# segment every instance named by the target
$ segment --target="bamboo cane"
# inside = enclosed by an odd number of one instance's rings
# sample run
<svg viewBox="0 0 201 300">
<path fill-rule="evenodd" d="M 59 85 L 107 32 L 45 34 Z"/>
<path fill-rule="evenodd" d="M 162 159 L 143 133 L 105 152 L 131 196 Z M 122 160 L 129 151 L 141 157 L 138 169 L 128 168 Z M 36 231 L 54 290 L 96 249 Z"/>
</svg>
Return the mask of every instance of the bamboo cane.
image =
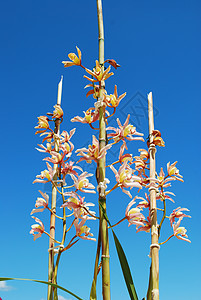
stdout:
<svg viewBox="0 0 201 300">
<path fill-rule="evenodd" d="M 108 229 L 107 222 L 103 215 L 102 209 L 100 207 L 100 232 L 101 236 L 102 258 L 102 290 L 103 300 L 110 300 L 110 279 L 109 258 L 109 248 Z M 99 62 L 102 67 L 102 72 L 104 72 L 104 32 L 103 21 L 102 4 L 102 0 L 97 0 L 97 12 L 98 18 L 99 40 Z M 102 105 L 99 109 L 99 144 L 100 150 L 106 145 L 106 141 L 105 118 L 105 109 Z M 105 178 L 105 156 L 99 160 L 98 165 L 98 183 L 103 182 Z M 103 79 L 100 83 L 100 91 L 98 100 L 103 101 L 103 96 L 105 85 Z M 100 195 L 100 189 L 99 192 L 99 202 L 106 212 L 106 196 Z"/>
<path fill-rule="evenodd" d="M 49 251 L 48 272 L 48 281 L 53 283 L 54 279 L 54 252 L 53 247 L 54 247 L 55 231 L 55 222 L 56 216 L 55 218 L 56 210 L 56 206 L 57 188 L 57 184 L 56 184 L 58 173 L 58 165 L 54 164 L 53 169 L 55 173 L 53 177 L 54 185 L 52 185 L 52 192 L 51 207 L 52 213 L 51 211 L 50 222 L 50 236 L 53 237 L 49 239 Z M 61 105 L 62 86 L 63 76 L 62 76 L 58 86 L 57 105 Z M 53 300 L 53 290 L 52 286 L 48 286 L 48 294 L 47 299 L 49 300 Z M 60 121 L 58 118 L 55 122 L 55 127 L 54 131 L 57 135 L 59 134 L 60 126 Z M 54 144 L 56 153 L 57 152 L 59 151 L 59 142 L 55 137 Z"/>
<path fill-rule="evenodd" d="M 155 154 L 156 150 L 153 142 L 153 138 L 154 138 L 152 133 L 154 129 L 153 103 L 152 92 L 148 93 L 148 106 L 149 128 L 149 136 L 150 142 L 149 146 L 150 158 L 150 190 L 149 188 L 150 196 L 150 204 L 151 226 L 151 244 L 150 249 L 151 257 L 150 280 L 150 284 L 147 299 L 159 300 L 159 256 L 158 233 L 157 216 L 156 195 L 156 191 L 153 186 L 155 177 L 155 164 L 156 166 L 155 158 Z"/>
</svg>

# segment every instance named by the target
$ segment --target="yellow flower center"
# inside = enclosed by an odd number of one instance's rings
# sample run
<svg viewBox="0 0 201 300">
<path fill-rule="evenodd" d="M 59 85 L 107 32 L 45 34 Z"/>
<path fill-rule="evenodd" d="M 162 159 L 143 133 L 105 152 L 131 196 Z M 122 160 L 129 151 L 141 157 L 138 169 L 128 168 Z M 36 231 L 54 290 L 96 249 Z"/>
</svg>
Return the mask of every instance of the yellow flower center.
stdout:
<svg viewBox="0 0 201 300">
<path fill-rule="evenodd" d="M 81 62 L 79 58 L 73 53 L 71 53 L 68 55 L 70 59 L 75 63 L 73 64 L 80 65 L 80 61 Z"/>
<path fill-rule="evenodd" d="M 140 209 L 138 208 L 133 208 L 129 211 L 129 215 L 132 214 L 140 213 Z"/>
<path fill-rule="evenodd" d="M 91 123 L 92 121 L 91 115 L 91 111 L 87 111 L 85 114 L 85 118 L 87 122 L 87 123 Z"/>
<path fill-rule="evenodd" d="M 67 152 L 70 152 L 70 147 L 68 143 L 66 142 L 65 141 L 64 145 Z"/>
<path fill-rule="evenodd" d="M 123 135 L 125 137 L 129 134 L 131 134 L 131 130 L 133 129 L 133 125 L 130 125 L 130 124 L 126 126 L 124 130 Z"/>
<path fill-rule="evenodd" d="M 86 187 L 88 183 L 88 180 L 87 179 L 83 179 L 79 182 L 78 187 L 78 189 L 81 189 L 82 187 Z"/>
</svg>

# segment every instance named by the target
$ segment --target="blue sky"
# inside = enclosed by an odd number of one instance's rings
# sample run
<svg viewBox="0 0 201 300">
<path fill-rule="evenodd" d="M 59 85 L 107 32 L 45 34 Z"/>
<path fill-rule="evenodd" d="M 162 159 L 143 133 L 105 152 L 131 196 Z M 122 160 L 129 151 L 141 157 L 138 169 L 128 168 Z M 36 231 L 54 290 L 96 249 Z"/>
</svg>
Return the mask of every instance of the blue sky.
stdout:
<svg viewBox="0 0 201 300">
<path fill-rule="evenodd" d="M 61 75 L 64 75 L 62 102 L 65 116 L 62 129 L 68 131 L 76 126 L 78 130 L 72 140 L 78 149 L 91 140 L 90 135 L 94 133 L 85 125 L 72 123 L 70 119 L 93 105 L 92 98 L 86 100 L 84 87 L 87 83 L 83 76 L 83 71 L 75 67 L 64 69 L 61 61 L 67 59 L 68 52 L 74 52 L 76 44 L 82 51 L 84 65 L 92 68 L 98 56 L 96 1 L 79 1 L 73 2 L 61 0 L 53 1 L 9 0 L 1 3 L 0 18 L 1 111 L 2 140 L 1 147 L 1 206 L 0 221 L 1 231 L 0 238 L 1 276 L 41 279 L 47 280 L 47 257 L 48 239 L 44 236 L 34 242 L 29 232 L 33 223 L 30 213 L 34 206 L 41 185 L 32 183 L 36 175 L 45 168 L 42 155 L 36 151 L 35 147 L 40 141 L 34 130 L 38 116 L 52 110 L 57 94 L 57 86 Z M 171 190 L 176 194 L 175 205 L 169 204 L 170 211 L 179 206 L 189 208 L 192 219 L 185 219 L 183 224 L 187 229 L 191 244 L 173 238 L 160 249 L 160 295 L 163 300 L 183 300 L 200 298 L 201 263 L 200 258 L 201 247 L 200 228 L 200 149 L 200 120 L 201 38 L 201 9 L 199 0 L 187 1 L 152 1 L 117 1 L 103 1 L 105 32 L 105 58 L 114 58 L 121 66 L 112 78 L 107 80 L 107 91 L 112 93 L 116 83 L 120 94 L 127 92 L 127 96 L 123 99 L 116 116 L 124 123 L 127 112 L 131 113 L 132 120 L 137 129 L 148 136 L 148 125 L 146 112 L 146 93 L 153 92 L 155 112 L 155 128 L 160 130 L 167 146 L 157 151 L 157 171 L 162 166 L 166 169 L 166 163 L 178 160 L 178 167 L 184 178 L 184 183 L 174 182 Z M 84 299 L 88 299 L 93 271 L 96 243 L 91 241 L 81 241 L 63 255 L 59 272 L 58 283 L 76 293 Z M 148 257 L 150 240 L 150 236 L 144 232 L 136 234 L 135 228 L 124 223 L 115 230 L 126 252 L 140 300 L 146 295 L 150 261 Z M 13 281 L 0 284 L 0 296 L 4 300 L 41 300 L 46 298 L 46 289 L 43 285 Z M 111 284 L 112 300 L 129 299 L 118 262 L 112 238 L 110 235 L 111 275 Z M 121 218 L 129 201 L 127 196 L 118 191 L 108 196 L 108 215 L 112 223 Z M 139 148 L 146 146 L 141 142 L 129 144 L 129 150 L 136 156 Z M 165 239 L 171 232 L 168 223 L 161 236 Z M 61 292 L 60 300 L 71 300 L 70 296 Z M 93 234 L 97 235 L 97 223 L 91 225 Z M 44 213 L 41 217 L 48 225 L 48 214 Z M 96 197 L 89 196 L 85 199 L 97 203 Z M 101 291 L 99 278 L 98 294 L 100 299 Z M 48 191 L 48 186 L 42 189 Z"/>
</svg>

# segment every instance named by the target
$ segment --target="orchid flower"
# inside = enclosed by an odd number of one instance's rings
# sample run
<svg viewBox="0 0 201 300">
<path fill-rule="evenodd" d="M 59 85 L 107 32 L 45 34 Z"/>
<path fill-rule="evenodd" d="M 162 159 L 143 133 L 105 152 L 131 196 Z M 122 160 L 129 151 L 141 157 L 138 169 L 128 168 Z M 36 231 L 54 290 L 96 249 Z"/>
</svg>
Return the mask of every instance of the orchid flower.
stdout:
<svg viewBox="0 0 201 300">
<path fill-rule="evenodd" d="M 149 152 L 147 150 L 143 149 L 139 149 L 138 151 L 140 152 L 140 157 L 143 161 L 147 162 L 147 161 L 149 158 Z"/>
<path fill-rule="evenodd" d="M 77 178 L 72 174 L 70 174 L 70 175 L 74 182 L 74 187 L 75 185 L 76 190 L 80 190 L 81 192 L 92 193 L 97 193 L 93 190 L 90 189 L 95 189 L 95 186 L 92 184 L 88 182 L 90 181 L 86 178 L 89 177 L 93 176 L 93 174 L 85 172 L 84 172 Z"/>
<path fill-rule="evenodd" d="M 43 129 L 45 130 L 40 130 L 36 131 L 36 133 L 34 134 L 42 133 L 46 131 L 48 128 L 49 130 L 49 126 L 48 119 L 49 121 L 48 117 L 44 116 L 39 116 L 38 119 L 38 126 L 36 126 L 33 128 L 39 129 Z"/>
<path fill-rule="evenodd" d="M 51 156 L 52 154 L 51 158 L 49 157 L 42 159 L 45 161 L 52 162 L 50 163 L 57 164 L 62 164 L 65 156 L 66 156 L 67 151 L 66 150 L 63 154 L 53 151 L 51 152 Z M 72 154 L 70 153 L 68 153 L 67 156 L 68 157 Z"/>
<path fill-rule="evenodd" d="M 184 218 L 182 217 L 180 217 L 178 221 L 176 222 L 178 223 L 173 223 L 173 227 L 174 235 L 176 238 L 192 243 L 191 242 L 188 238 L 187 240 L 188 237 L 186 233 L 188 231 L 184 228 L 186 227 L 179 227 L 182 219 Z"/>
<path fill-rule="evenodd" d="M 71 130 L 69 135 L 67 131 L 62 131 L 61 136 L 60 134 L 61 141 L 62 143 L 69 142 L 69 141 L 74 134 L 76 130 L 76 128 L 75 128 Z"/>
<path fill-rule="evenodd" d="M 91 163 L 92 159 L 93 160 L 96 162 L 100 161 L 98 160 L 100 159 L 106 155 L 108 148 L 109 150 L 112 146 L 113 145 L 108 145 L 104 146 L 100 151 L 99 146 L 99 142 L 93 134 L 92 145 L 91 145 L 88 146 L 88 149 L 86 148 L 77 149 L 75 152 L 79 154 L 76 155 L 81 156 L 82 156 L 79 160 L 78 162 L 85 160 L 87 161 L 85 162 Z"/>
<path fill-rule="evenodd" d="M 146 200 L 144 198 L 140 197 L 138 197 L 138 199 L 142 199 L 142 201 L 140 201 L 138 205 L 135 207 L 143 209 L 144 208 L 150 208 L 150 200 L 147 194 L 145 192 L 145 196 Z"/>
<path fill-rule="evenodd" d="M 126 96 L 126 92 L 118 97 L 117 91 L 117 87 L 115 84 L 114 93 L 115 94 L 105 95 L 104 96 L 104 100 L 107 105 L 107 106 L 112 107 L 117 107 L 122 99 Z"/>
<path fill-rule="evenodd" d="M 68 141 L 69 142 L 66 142 L 62 144 L 60 144 L 59 149 L 59 150 L 63 151 L 64 154 L 68 156 L 66 157 L 70 157 L 72 153 L 73 149 L 74 151 L 74 146 L 72 142 Z"/>
<path fill-rule="evenodd" d="M 152 134 L 153 136 L 153 144 L 159 146 L 164 147 L 165 145 L 165 144 L 162 138 L 161 139 L 161 134 L 159 130 L 153 130 Z M 149 140 L 147 143 L 147 144 L 149 148 L 150 143 Z"/>
<path fill-rule="evenodd" d="M 82 168 L 78 166 L 74 166 L 74 162 L 70 161 L 71 162 L 64 163 L 62 164 L 61 173 L 61 175 L 62 173 L 64 177 L 68 174 L 75 174 L 73 175 L 78 176 L 78 173 L 73 169 L 77 169 L 83 172 Z"/>
<path fill-rule="evenodd" d="M 140 181 L 140 177 L 132 175 L 133 171 L 128 165 L 128 161 L 126 160 L 120 167 L 118 171 L 111 165 L 110 167 L 115 174 L 116 180 L 118 184 L 118 186 L 120 186 L 123 192 L 127 194 L 131 199 L 132 197 L 129 191 L 128 191 L 123 188 L 131 188 L 136 187 L 140 189 L 141 189 L 141 186 L 139 182 Z"/>
<path fill-rule="evenodd" d="M 144 215 L 140 212 L 141 210 L 140 208 L 136 207 L 131 209 L 131 208 L 135 202 L 136 198 L 139 199 L 144 199 L 136 196 L 128 205 L 126 209 L 125 216 L 129 223 L 129 225 L 127 226 L 133 225 L 137 225 L 137 227 L 142 226 L 144 226 L 144 224 L 143 222 L 145 219 Z"/>
<path fill-rule="evenodd" d="M 120 148 L 119 158 L 119 162 L 122 164 L 123 162 L 127 160 L 128 162 L 129 160 L 129 164 L 131 164 L 133 159 L 132 156 L 133 155 L 128 153 L 123 155 L 125 148 L 126 147 L 124 143 Z"/>
<path fill-rule="evenodd" d="M 166 194 L 169 194 L 175 196 L 175 194 L 171 192 L 169 192 L 167 191 L 162 193 L 158 191 L 157 195 L 156 196 L 156 200 L 164 200 L 165 199 L 169 200 L 174 203 L 175 201 L 168 195 Z"/>
<path fill-rule="evenodd" d="M 76 231 L 76 236 L 80 237 L 81 239 L 90 240 L 96 241 L 96 239 L 94 238 L 89 237 L 94 235 L 91 233 L 90 232 L 90 228 L 85 225 L 84 225 L 86 221 L 86 219 L 82 219 L 79 224 L 79 219 L 75 219 L 74 224 Z M 82 235 L 83 234 L 85 235 Z"/>
<path fill-rule="evenodd" d="M 175 221 L 175 218 L 187 217 L 191 218 L 191 216 L 185 214 L 181 211 L 190 211 L 186 208 L 183 208 L 179 207 L 175 209 L 174 209 L 170 216 L 170 221 L 171 227 Z"/>
<path fill-rule="evenodd" d="M 41 236 L 44 231 L 44 226 L 41 220 L 40 220 L 36 217 L 32 216 L 33 219 L 38 223 L 40 224 L 35 224 L 31 226 L 32 230 L 31 228 L 30 234 L 33 234 L 34 240 L 34 242 L 37 238 L 41 237 Z"/>
<path fill-rule="evenodd" d="M 149 232 L 150 232 L 151 226 L 151 221 L 149 216 L 146 218 L 148 219 L 143 221 L 144 225 L 138 228 L 136 232 L 137 233 L 142 231 Z"/>
<path fill-rule="evenodd" d="M 112 130 L 116 132 L 114 133 L 107 134 L 109 135 L 107 136 L 113 138 L 114 142 L 116 143 L 122 140 L 124 143 L 127 150 L 126 141 L 127 140 L 131 141 L 134 140 L 139 140 L 143 141 L 145 140 L 141 137 L 133 137 L 133 135 L 136 135 L 143 136 L 143 134 L 136 131 L 136 129 L 133 125 L 129 124 L 129 120 L 130 116 L 129 114 L 123 126 L 122 126 L 120 121 L 117 117 L 117 122 L 119 126 L 119 128 L 109 127 L 105 129 L 108 130 Z"/>
<path fill-rule="evenodd" d="M 59 119 L 63 117 L 63 111 L 60 105 L 57 104 L 54 106 L 55 110 L 54 109 L 53 114 L 52 118 Z"/>
<path fill-rule="evenodd" d="M 41 182 L 45 183 L 51 181 L 52 181 L 55 171 L 52 168 L 49 163 L 46 163 L 47 165 L 48 170 L 41 171 L 41 174 L 36 176 L 36 178 L 40 178 L 41 179 L 36 179 L 32 182 L 34 183 L 38 182 L 41 183 L 39 182 L 43 183 Z M 46 178 L 48 180 L 43 180 Z"/>
<path fill-rule="evenodd" d="M 87 92 L 86 97 L 90 96 L 88 95 L 93 95 L 93 98 L 96 99 L 99 97 L 99 85 L 95 85 L 93 82 L 93 84 L 89 84 L 84 87 L 85 88 L 92 87 L 92 89 Z"/>
<path fill-rule="evenodd" d="M 100 81 L 108 79 L 109 77 L 113 75 L 113 72 L 109 73 L 111 66 L 110 66 L 103 72 L 99 62 L 100 61 L 96 60 L 96 67 L 92 70 L 94 71 L 88 70 L 90 69 L 85 68 L 86 72 L 88 73 L 96 79 L 94 79 L 90 78 L 84 75 L 84 79 L 85 78 L 92 82 L 98 82 L 96 81 L 100 82 Z"/>
<path fill-rule="evenodd" d="M 42 207 L 44 208 L 34 209 L 31 211 L 31 216 L 33 213 L 42 212 L 48 207 L 49 197 L 46 193 L 43 193 L 43 192 L 39 190 L 39 191 L 43 198 L 39 197 L 41 198 L 38 197 L 36 201 L 35 206 L 36 208 L 41 207 Z"/>
<path fill-rule="evenodd" d="M 167 163 L 167 167 L 168 175 L 176 179 L 177 180 L 184 182 L 183 181 L 183 176 L 179 174 L 179 171 L 175 166 L 177 162 L 177 161 L 175 162 L 170 165 L 170 162 Z"/>
<path fill-rule="evenodd" d="M 107 61 L 106 59 L 104 63 L 108 62 L 108 63 L 114 67 L 116 70 L 118 66 L 119 67 L 121 66 L 113 59 L 107 59 Z"/>
<path fill-rule="evenodd" d="M 69 53 L 68 56 L 71 61 L 62 61 L 62 62 L 64 65 L 64 67 L 68 67 L 71 66 L 76 65 L 80 66 L 81 64 L 81 53 L 80 49 L 76 46 L 77 52 L 78 52 L 78 56 L 74 53 Z"/>
<path fill-rule="evenodd" d="M 94 111 L 93 112 L 94 108 L 89 108 L 85 113 L 84 111 L 85 116 L 84 118 L 77 116 L 72 119 L 71 118 L 71 122 L 79 122 L 83 123 L 87 124 L 86 123 L 90 124 L 98 120 L 99 116 L 99 112 L 98 111 Z"/>
<path fill-rule="evenodd" d="M 42 144 L 39 144 L 37 145 L 43 149 L 35 148 L 40 152 L 50 153 L 52 150 L 52 143 L 48 143 L 47 142 L 46 147 Z"/>
<path fill-rule="evenodd" d="M 53 131 L 49 132 L 43 132 L 39 135 L 41 136 L 48 135 L 44 138 L 43 138 L 42 142 L 47 141 L 47 142 L 51 142 L 54 136 L 55 135 Z"/>
<path fill-rule="evenodd" d="M 88 203 L 84 202 L 85 197 L 81 197 L 81 196 L 74 192 L 68 192 L 63 195 L 67 196 L 71 196 L 70 197 L 61 207 L 61 208 L 66 207 L 71 210 L 73 209 L 75 218 L 84 218 L 82 217 L 89 219 L 96 219 L 92 216 L 96 213 L 89 210 L 89 206 L 94 206 L 94 204 L 92 203 Z M 88 215 L 89 214 L 93 217 L 89 217 Z"/>
</svg>

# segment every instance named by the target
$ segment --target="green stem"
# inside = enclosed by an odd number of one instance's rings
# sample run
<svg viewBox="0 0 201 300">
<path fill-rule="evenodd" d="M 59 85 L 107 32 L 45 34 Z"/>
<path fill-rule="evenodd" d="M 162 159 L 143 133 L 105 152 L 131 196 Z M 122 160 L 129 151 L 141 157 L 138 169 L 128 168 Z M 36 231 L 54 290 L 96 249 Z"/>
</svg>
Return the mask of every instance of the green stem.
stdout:
<svg viewBox="0 0 201 300">
<path fill-rule="evenodd" d="M 109 246 L 108 229 L 107 222 L 105 219 L 101 208 L 99 206 L 99 212 L 100 216 L 99 227 L 101 237 L 102 255 L 102 290 L 103 300 L 110 300 L 110 278 L 109 255 Z M 102 4 L 102 0 L 97 0 L 98 29 L 99 33 L 99 62 L 102 68 L 102 72 L 104 72 L 104 34 L 103 21 Z M 106 137 L 105 114 L 105 110 L 104 106 L 99 108 L 99 149 L 101 150 L 106 144 Z M 103 182 L 105 178 L 105 156 L 99 160 L 98 165 L 98 183 Z M 102 80 L 99 84 L 99 96 L 102 101 L 105 88 L 105 84 Z M 99 188 L 99 202 L 103 207 L 106 212 L 106 197 L 101 195 L 101 192 Z"/>
<path fill-rule="evenodd" d="M 54 283 L 57 284 L 57 280 L 58 268 L 59 263 L 62 251 L 61 247 L 60 249 L 59 247 L 59 251 L 58 253 L 56 262 L 54 270 Z M 66 236 L 66 216 L 65 207 L 63 207 L 63 233 L 62 240 L 61 244 L 64 245 L 65 240 Z M 55 289 L 54 292 L 54 300 L 58 300 L 57 289 Z M 63 184 L 61 190 L 62 190 L 62 194 L 63 204 L 65 203 L 65 199 L 63 194 L 64 190 L 63 189 Z"/>
<path fill-rule="evenodd" d="M 98 241 L 96 254 L 94 270 L 94 275 L 91 289 L 90 296 L 90 300 L 95 300 L 96 298 L 96 286 L 98 271 L 98 267 L 100 254 L 101 246 L 101 236 L 100 231 L 99 229 Z"/>
<path fill-rule="evenodd" d="M 156 162 L 155 161 L 155 150 L 156 152 L 155 146 L 153 143 L 153 137 L 152 133 L 154 129 L 153 101 L 152 94 L 152 92 L 151 91 L 148 95 L 148 109 L 149 125 L 150 147 L 149 145 L 150 159 L 150 184 L 154 184 L 155 180 L 155 173 L 156 175 L 155 166 Z M 151 294 L 152 300 L 159 300 L 159 248 L 157 247 L 151 247 L 151 271 L 150 275 L 151 289 Z M 150 204 L 151 226 L 151 245 L 158 245 L 158 232 L 157 227 L 158 229 L 157 218 L 157 213 L 156 196 L 156 192 L 154 188 L 150 188 Z"/>
<path fill-rule="evenodd" d="M 53 177 L 52 193 L 51 210 L 52 210 L 50 218 L 50 233 L 49 248 L 53 250 L 49 250 L 48 269 L 48 281 L 53 283 L 54 281 L 54 249 L 51 248 L 54 248 L 55 230 L 55 226 L 56 216 L 55 218 L 56 210 L 56 206 L 57 190 L 58 192 L 57 186 L 55 183 L 57 180 L 59 174 L 58 173 L 58 169 L 59 169 L 58 165 L 54 164 L 53 168 L 55 172 L 55 173 Z M 62 77 L 58 85 L 57 105 L 61 105 L 62 82 L 63 78 L 63 77 Z M 60 120 L 56 118 L 55 122 L 55 126 L 54 133 L 58 136 L 60 132 Z M 47 299 L 49 300 L 53 300 L 53 291 L 54 291 L 53 287 L 49 285 L 48 288 L 48 292 Z M 57 152 L 59 152 L 59 142 L 58 138 L 55 138 L 54 143 L 56 153 Z M 56 137 L 55 134 L 54 137 Z"/>
</svg>

